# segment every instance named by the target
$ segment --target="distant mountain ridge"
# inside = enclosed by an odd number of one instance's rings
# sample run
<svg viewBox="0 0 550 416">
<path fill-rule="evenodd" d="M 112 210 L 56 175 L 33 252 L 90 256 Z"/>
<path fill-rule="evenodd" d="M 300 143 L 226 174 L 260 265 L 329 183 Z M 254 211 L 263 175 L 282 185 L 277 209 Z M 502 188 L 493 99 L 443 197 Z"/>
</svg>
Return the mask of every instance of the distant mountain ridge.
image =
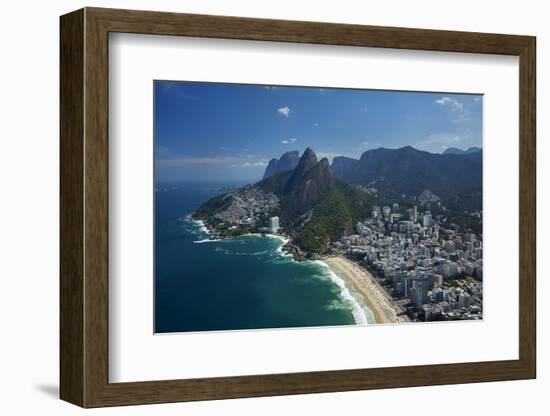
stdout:
<svg viewBox="0 0 550 416">
<path fill-rule="evenodd" d="M 474 146 L 469 148 L 465 150 L 457 149 L 459 148 L 451 147 L 447 148 L 442 154 L 447 155 L 451 154 L 458 155 L 468 154 L 480 152 L 482 151 L 482 149 Z"/>
<path fill-rule="evenodd" d="M 345 177 L 346 173 L 352 170 L 359 162 L 359 160 L 348 157 L 342 156 L 338 156 L 333 158 L 331 169 L 334 175 L 338 177 Z"/>
<path fill-rule="evenodd" d="M 298 164 L 300 158 L 298 151 L 290 151 L 283 154 L 279 160 L 275 158 L 270 160 L 267 166 L 263 176 L 264 179 L 278 173 L 294 169 Z"/>
<path fill-rule="evenodd" d="M 389 149 L 381 148 L 369 150 L 363 153 L 359 160 L 344 158 L 334 158 L 331 168 L 335 176 L 349 183 L 366 186 L 372 186 L 388 195 L 399 195 L 403 194 L 417 196 L 427 188 L 443 198 L 448 198 L 460 193 L 472 193 L 481 192 L 482 182 L 482 150 L 473 150 L 468 153 L 456 154 L 436 154 L 418 150 L 410 146 L 397 149 Z"/>
</svg>

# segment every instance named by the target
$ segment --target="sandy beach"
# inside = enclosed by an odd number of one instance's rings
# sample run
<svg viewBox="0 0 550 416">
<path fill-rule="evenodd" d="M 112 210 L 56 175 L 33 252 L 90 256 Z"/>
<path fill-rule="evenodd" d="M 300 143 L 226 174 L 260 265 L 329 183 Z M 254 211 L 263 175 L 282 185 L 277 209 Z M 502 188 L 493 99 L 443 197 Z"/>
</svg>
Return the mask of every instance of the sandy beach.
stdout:
<svg viewBox="0 0 550 416">
<path fill-rule="evenodd" d="M 346 281 L 346 283 L 352 286 L 353 290 L 361 295 L 367 305 L 374 315 L 376 323 L 382 324 L 391 323 L 407 322 L 406 318 L 398 315 L 388 296 L 375 280 L 375 278 L 365 269 L 345 257 L 339 256 L 331 256 L 322 259 L 336 274 Z"/>
</svg>

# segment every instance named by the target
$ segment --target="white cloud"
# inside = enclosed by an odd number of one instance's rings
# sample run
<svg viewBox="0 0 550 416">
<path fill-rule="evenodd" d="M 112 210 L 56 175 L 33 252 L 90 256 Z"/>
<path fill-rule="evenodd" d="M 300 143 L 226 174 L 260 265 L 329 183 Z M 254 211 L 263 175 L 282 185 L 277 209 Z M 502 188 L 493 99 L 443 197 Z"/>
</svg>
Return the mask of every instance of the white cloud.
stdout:
<svg viewBox="0 0 550 416">
<path fill-rule="evenodd" d="M 463 124 L 468 123 L 473 121 L 473 119 L 470 113 L 466 111 L 457 114 L 456 118 L 450 121 L 454 124 Z"/>
<path fill-rule="evenodd" d="M 258 156 L 248 154 L 246 155 L 224 156 L 200 157 L 194 157 L 174 159 L 162 159 L 157 161 L 157 166 L 165 168 L 169 168 L 201 166 L 207 166 L 220 167 L 227 166 L 235 168 L 236 167 L 265 167 L 267 164 L 267 160 L 258 158 Z"/>
<path fill-rule="evenodd" d="M 198 100 L 196 96 L 189 94 L 185 91 L 187 89 L 183 83 L 175 82 L 162 82 L 161 84 L 162 92 L 165 93 L 170 94 L 188 101 L 193 101 Z"/>
<path fill-rule="evenodd" d="M 281 87 L 275 86 L 264 86 L 265 89 L 270 90 L 277 90 Z"/>
<path fill-rule="evenodd" d="M 454 145 L 461 142 L 462 138 L 461 136 L 455 134 L 443 133 L 439 133 L 437 134 L 432 134 L 428 136 L 425 140 L 420 141 L 415 144 L 415 147 L 421 148 L 432 145 L 442 145 L 440 146 Z"/>
<path fill-rule="evenodd" d="M 262 167 L 262 168 L 267 166 L 267 162 L 265 161 L 259 161 L 255 162 L 245 162 L 241 164 L 232 164 L 229 166 L 235 168 L 240 167 L 248 168 L 257 167 Z"/>
<path fill-rule="evenodd" d="M 442 106 L 448 107 L 453 111 L 459 112 L 463 112 L 464 110 L 464 105 L 456 99 L 446 96 L 439 99 L 434 100 L 434 104 L 435 103 Z"/>
<path fill-rule="evenodd" d="M 295 138 L 288 138 L 290 139 L 285 139 L 280 142 L 283 144 L 292 144 L 296 142 L 298 140 Z"/>
<path fill-rule="evenodd" d="M 285 117 L 289 117 L 291 110 L 288 106 L 286 106 L 277 109 L 277 112 Z"/>
<path fill-rule="evenodd" d="M 319 125 L 318 121 L 317 123 L 316 121 L 313 125 L 315 126 L 313 127 L 318 127 Z"/>
<path fill-rule="evenodd" d="M 319 151 L 321 152 L 316 152 L 316 154 L 319 160 L 326 158 L 328 159 L 331 164 L 333 159 L 333 158 L 339 156 L 347 156 L 343 154 L 335 152 L 327 152 Z"/>
<path fill-rule="evenodd" d="M 371 147 L 371 143 L 369 141 L 365 141 L 361 143 L 359 147 L 362 150 L 369 149 Z"/>
<path fill-rule="evenodd" d="M 246 162 L 240 166 L 244 167 L 264 167 L 268 164 L 265 162 L 259 161 L 257 162 L 252 162 L 254 163 Z"/>
<path fill-rule="evenodd" d="M 480 102 L 481 101 L 481 97 L 477 96 L 474 98 L 475 103 L 476 102 Z"/>
<path fill-rule="evenodd" d="M 195 165 L 221 165 L 233 162 L 236 158 L 228 157 L 190 157 L 192 158 L 169 159 L 162 159 L 157 161 L 158 165 L 162 167 L 194 166 Z"/>
</svg>

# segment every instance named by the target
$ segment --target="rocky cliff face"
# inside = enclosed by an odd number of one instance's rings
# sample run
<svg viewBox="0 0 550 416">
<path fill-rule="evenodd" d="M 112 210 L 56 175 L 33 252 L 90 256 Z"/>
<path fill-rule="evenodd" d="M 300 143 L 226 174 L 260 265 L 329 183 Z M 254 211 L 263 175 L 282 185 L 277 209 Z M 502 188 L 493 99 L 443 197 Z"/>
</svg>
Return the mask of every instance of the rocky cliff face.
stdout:
<svg viewBox="0 0 550 416">
<path fill-rule="evenodd" d="M 314 167 L 317 163 L 317 158 L 315 153 L 311 148 L 307 148 L 302 155 L 300 159 L 298 164 L 292 173 L 283 190 L 284 193 L 287 194 L 293 193 L 296 188 L 301 182 L 304 177 L 308 171 Z"/>
<path fill-rule="evenodd" d="M 335 179 L 331 172 L 328 160 L 325 158 L 318 162 L 315 155 L 312 150 L 310 157 L 303 161 L 303 169 L 300 169 L 300 163 L 295 170 L 295 175 L 292 176 L 287 184 L 287 193 L 289 196 L 289 207 L 291 211 L 298 211 L 302 212 L 314 206 L 320 199 L 335 183 Z"/>
<path fill-rule="evenodd" d="M 336 177 L 341 178 L 345 177 L 359 162 L 357 159 L 355 159 L 343 156 L 334 157 L 331 167 L 332 172 Z"/>
<path fill-rule="evenodd" d="M 278 159 L 275 158 L 270 160 L 267 166 L 263 176 L 263 179 L 267 178 L 279 172 L 277 172 Z"/>
<path fill-rule="evenodd" d="M 277 168 L 280 172 L 294 169 L 298 165 L 300 158 L 298 151 L 291 151 L 283 154 L 279 160 Z"/>
<path fill-rule="evenodd" d="M 291 151 L 283 154 L 280 159 L 271 159 L 266 168 L 263 178 L 267 178 L 281 172 L 288 171 L 294 169 L 298 164 L 300 159 L 298 151 Z"/>
</svg>

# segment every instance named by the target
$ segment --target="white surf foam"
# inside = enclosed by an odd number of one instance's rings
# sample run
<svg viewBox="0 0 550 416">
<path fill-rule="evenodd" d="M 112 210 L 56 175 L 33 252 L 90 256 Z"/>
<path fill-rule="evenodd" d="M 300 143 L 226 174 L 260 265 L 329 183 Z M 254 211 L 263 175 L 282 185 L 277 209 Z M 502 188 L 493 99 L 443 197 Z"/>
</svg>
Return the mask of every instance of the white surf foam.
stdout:
<svg viewBox="0 0 550 416">
<path fill-rule="evenodd" d="M 199 230 L 199 231 L 203 232 L 207 234 L 211 234 L 211 231 L 206 227 L 204 222 L 201 220 L 191 220 L 194 224 L 198 226 Z"/>
<path fill-rule="evenodd" d="M 201 240 L 193 241 L 194 244 L 198 244 L 212 242 L 218 242 L 223 240 L 215 239 L 203 239 Z"/>
<path fill-rule="evenodd" d="M 281 243 L 276 250 L 276 251 L 278 255 L 286 258 L 290 258 L 294 259 L 293 255 L 291 253 L 285 252 L 283 250 L 283 246 L 287 244 L 290 240 L 291 239 L 282 236 L 271 234 L 266 234 L 266 237 L 271 238 L 277 239 L 277 240 L 281 241 Z"/>
<path fill-rule="evenodd" d="M 346 285 L 344 280 L 330 269 L 328 265 L 322 261 L 316 260 L 313 262 L 325 268 L 328 276 L 340 289 L 340 297 L 344 300 L 352 307 L 352 314 L 356 323 L 364 325 L 374 321 L 373 313 L 361 299 L 360 295 L 353 293 Z"/>
<path fill-rule="evenodd" d="M 285 252 L 283 250 L 283 245 L 285 244 L 281 244 L 276 250 L 278 255 L 285 258 L 292 259 L 293 261 L 294 257 L 291 253 Z"/>
<path fill-rule="evenodd" d="M 289 238 L 282 236 L 274 234 L 265 234 L 266 237 L 271 238 L 277 239 L 281 241 L 282 241 L 282 245 L 283 245 L 287 244 L 290 240 Z"/>
</svg>

